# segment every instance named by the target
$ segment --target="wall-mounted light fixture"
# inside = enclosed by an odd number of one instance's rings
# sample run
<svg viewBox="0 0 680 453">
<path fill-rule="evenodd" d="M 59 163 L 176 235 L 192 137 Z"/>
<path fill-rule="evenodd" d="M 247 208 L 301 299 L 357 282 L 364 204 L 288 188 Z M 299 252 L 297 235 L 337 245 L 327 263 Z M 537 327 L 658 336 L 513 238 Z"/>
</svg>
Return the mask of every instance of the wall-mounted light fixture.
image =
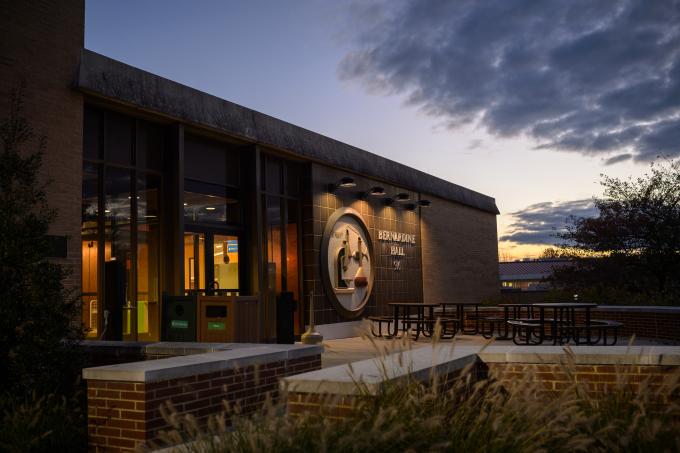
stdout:
<svg viewBox="0 0 680 453">
<path fill-rule="evenodd" d="M 416 208 L 416 204 L 414 203 L 409 203 L 404 206 L 404 209 L 410 211 L 414 211 Z"/>
<path fill-rule="evenodd" d="M 352 188 L 356 187 L 356 184 L 353 178 L 349 177 L 342 177 L 338 185 L 338 187 L 345 188 Z"/>
<path fill-rule="evenodd" d="M 338 183 L 330 184 L 329 183 L 328 188 L 329 192 L 333 192 L 338 188 L 352 188 L 356 187 L 356 183 L 352 177 L 342 177 Z"/>
<path fill-rule="evenodd" d="M 375 186 L 371 188 L 370 193 L 373 196 L 384 196 L 386 193 L 383 187 L 377 186 Z"/>
<path fill-rule="evenodd" d="M 392 205 L 394 202 L 395 201 L 394 198 L 390 197 L 386 197 L 383 199 L 383 203 L 388 206 Z"/>
<path fill-rule="evenodd" d="M 424 208 L 431 207 L 431 201 L 426 199 L 422 199 L 418 201 L 418 204 L 419 206 Z"/>
<path fill-rule="evenodd" d="M 410 201 L 410 197 L 408 193 L 401 192 L 396 194 L 396 201 L 401 202 L 406 202 Z"/>
</svg>

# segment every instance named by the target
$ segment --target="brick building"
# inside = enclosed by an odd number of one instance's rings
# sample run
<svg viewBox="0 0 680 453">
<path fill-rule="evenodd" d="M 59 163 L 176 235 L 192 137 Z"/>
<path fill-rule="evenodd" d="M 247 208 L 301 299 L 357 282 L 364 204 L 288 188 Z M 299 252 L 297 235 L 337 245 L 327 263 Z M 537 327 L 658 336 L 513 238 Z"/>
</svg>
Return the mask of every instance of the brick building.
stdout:
<svg viewBox="0 0 680 453">
<path fill-rule="evenodd" d="M 50 233 L 65 246 L 64 256 L 56 257 L 74 270 L 67 284 L 82 294 L 82 320 L 90 330 L 89 337 L 150 341 L 161 339 L 164 297 L 199 294 L 217 297 L 257 296 L 257 315 L 248 322 L 261 341 L 271 341 L 288 327 L 298 336 L 307 320 L 299 308 L 291 318 L 285 317 L 290 299 L 305 307 L 313 296 L 316 322 L 327 336 L 341 336 L 363 316 L 388 313 L 388 301 L 481 301 L 499 295 L 495 199 L 390 160 L 130 66 L 84 49 L 84 0 L 13 2 L 3 0 L 0 24 L 0 112 L 7 114 L 11 90 L 23 86 L 25 112 L 36 132 L 48 136 L 48 148 L 43 170 L 51 182 L 47 200 L 60 214 Z M 118 319 L 121 332 L 105 332 L 108 316 Z"/>
</svg>

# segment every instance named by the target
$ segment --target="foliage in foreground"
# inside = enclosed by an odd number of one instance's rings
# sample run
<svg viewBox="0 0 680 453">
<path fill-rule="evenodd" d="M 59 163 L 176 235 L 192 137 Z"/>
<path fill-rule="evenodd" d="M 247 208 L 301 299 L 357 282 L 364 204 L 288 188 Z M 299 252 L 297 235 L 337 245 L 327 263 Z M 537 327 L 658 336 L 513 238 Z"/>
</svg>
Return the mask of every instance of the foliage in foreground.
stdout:
<svg viewBox="0 0 680 453">
<path fill-rule="evenodd" d="M 86 451 L 87 437 L 85 416 L 81 408 L 81 397 L 77 394 L 71 398 L 61 397 L 51 394 L 45 397 L 39 397 L 35 395 L 25 398 L 3 396 L 0 404 L 3 409 L 0 415 L 0 452 L 15 453 L 33 452 Z"/>
<path fill-rule="evenodd" d="M 77 374 L 82 367 L 75 346 L 82 337 L 82 329 L 72 321 L 78 317 L 75 300 L 64 288 L 62 283 L 68 272 L 60 265 L 48 259 L 50 248 L 48 229 L 56 214 L 47 204 L 45 189 L 39 174 L 46 143 L 45 137 L 36 138 L 28 122 L 22 115 L 22 96 L 16 90 L 12 95 L 9 115 L 0 121 L 0 442 L 0 451 L 77 451 L 85 448 L 85 425 L 77 389 Z"/>
<path fill-rule="evenodd" d="M 584 386 L 574 381 L 561 395 L 546 395 L 543 387 L 530 374 L 509 388 L 492 379 L 476 380 L 474 368 L 468 368 L 450 389 L 443 389 L 437 376 L 432 376 L 427 384 L 411 381 L 388 385 L 375 398 L 364 392 L 355 415 L 345 420 L 309 414 L 297 417 L 286 416 L 284 403 L 268 403 L 262 412 L 253 417 L 240 417 L 237 412 L 212 418 L 206 427 L 199 427 L 192 417 L 173 414 L 166 417 L 174 429 L 162 437 L 170 444 L 186 443 L 177 451 L 196 452 L 297 452 L 308 451 L 331 452 L 388 451 L 512 452 L 568 452 L 577 451 L 600 452 L 667 452 L 680 451 L 680 408 L 677 404 L 680 373 L 676 373 L 661 389 L 648 382 L 643 384 L 641 392 L 634 394 L 622 380 L 605 400 L 589 398 Z M 674 392 L 676 403 L 659 405 L 661 395 L 669 391 Z M 566 364 L 563 371 L 573 377 L 574 364 Z M 326 401 L 331 405 L 334 398 L 329 396 Z M 233 428 L 228 428 L 230 417 Z"/>
<path fill-rule="evenodd" d="M 62 283 L 68 272 L 59 264 L 48 260 L 50 246 L 47 229 L 57 214 L 47 206 L 44 184 L 39 182 L 39 172 L 45 147 L 45 138 L 35 139 L 32 129 L 22 114 L 22 100 L 19 94 L 13 93 L 9 116 L 0 122 L 0 305 L 2 313 L 0 319 L 0 390 L 16 394 L 29 395 L 35 391 L 46 393 L 61 390 L 65 374 L 59 372 L 65 365 L 73 362 L 72 346 L 81 336 L 81 331 L 72 321 L 77 318 L 75 301 L 65 290 Z"/>
</svg>

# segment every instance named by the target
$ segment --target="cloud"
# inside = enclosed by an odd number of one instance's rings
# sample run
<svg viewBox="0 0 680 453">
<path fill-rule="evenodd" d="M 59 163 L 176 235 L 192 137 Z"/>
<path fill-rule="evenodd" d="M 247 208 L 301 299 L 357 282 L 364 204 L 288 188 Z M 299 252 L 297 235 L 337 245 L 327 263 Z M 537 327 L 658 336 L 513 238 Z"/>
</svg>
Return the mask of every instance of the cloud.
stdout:
<svg viewBox="0 0 680 453">
<path fill-rule="evenodd" d="M 583 217 L 595 217 L 598 212 L 590 199 L 561 202 L 544 202 L 531 205 L 524 209 L 509 214 L 515 221 L 508 226 L 507 233 L 499 237 L 499 241 L 508 241 L 520 244 L 541 244 L 552 245 L 562 241 L 555 236 L 564 230 L 570 216 Z"/>
<path fill-rule="evenodd" d="M 623 153 L 625 154 L 616 155 L 605 160 L 604 163 L 606 165 L 612 165 L 621 162 L 629 160 L 633 157 L 630 153 Z"/>
<path fill-rule="evenodd" d="M 386 0 L 369 6 L 355 5 L 353 25 L 358 30 L 351 49 L 339 64 L 338 73 L 342 79 L 360 80 L 373 93 L 405 95 L 407 104 L 419 107 L 429 114 L 445 120 L 450 127 L 476 122 L 498 137 L 527 134 L 537 140 L 539 149 L 559 149 L 594 155 L 615 155 L 611 163 L 622 161 L 625 153 L 637 160 L 649 160 L 659 155 L 680 156 L 680 0 L 650 2 L 645 0 L 611 1 L 575 0 L 460 1 L 439 0 L 417 1 Z"/>
</svg>

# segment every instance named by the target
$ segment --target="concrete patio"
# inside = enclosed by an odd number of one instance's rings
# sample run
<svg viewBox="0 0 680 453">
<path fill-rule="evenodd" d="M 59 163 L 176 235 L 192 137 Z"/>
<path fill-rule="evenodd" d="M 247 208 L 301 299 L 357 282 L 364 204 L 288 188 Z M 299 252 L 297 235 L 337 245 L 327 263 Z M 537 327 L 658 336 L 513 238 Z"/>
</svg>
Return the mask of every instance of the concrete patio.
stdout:
<svg viewBox="0 0 680 453">
<path fill-rule="evenodd" d="M 350 338 L 327 340 L 323 342 L 324 350 L 322 357 L 322 367 L 326 368 L 373 358 L 383 353 L 397 352 L 406 349 L 406 344 L 401 340 L 394 340 L 356 336 Z M 473 346 L 478 348 L 488 343 L 495 346 L 515 346 L 512 341 L 492 341 L 484 339 L 481 335 L 457 335 L 455 339 L 456 347 Z M 675 346 L 680 344 L 676 342 L 642 338 L 635 338 L 632 344 L 636 346 Z M 409 349 L 417 349 L 425 347 L 432 347 L 432 340 L 422 337 L 417 341 L 409 341 Z M 619 338 L 617 346 L 625 346 L 629 344 L 630 338 Z M 442 340 L 439 344 L 448 344 L 453 340 Z"/>
</svg>

